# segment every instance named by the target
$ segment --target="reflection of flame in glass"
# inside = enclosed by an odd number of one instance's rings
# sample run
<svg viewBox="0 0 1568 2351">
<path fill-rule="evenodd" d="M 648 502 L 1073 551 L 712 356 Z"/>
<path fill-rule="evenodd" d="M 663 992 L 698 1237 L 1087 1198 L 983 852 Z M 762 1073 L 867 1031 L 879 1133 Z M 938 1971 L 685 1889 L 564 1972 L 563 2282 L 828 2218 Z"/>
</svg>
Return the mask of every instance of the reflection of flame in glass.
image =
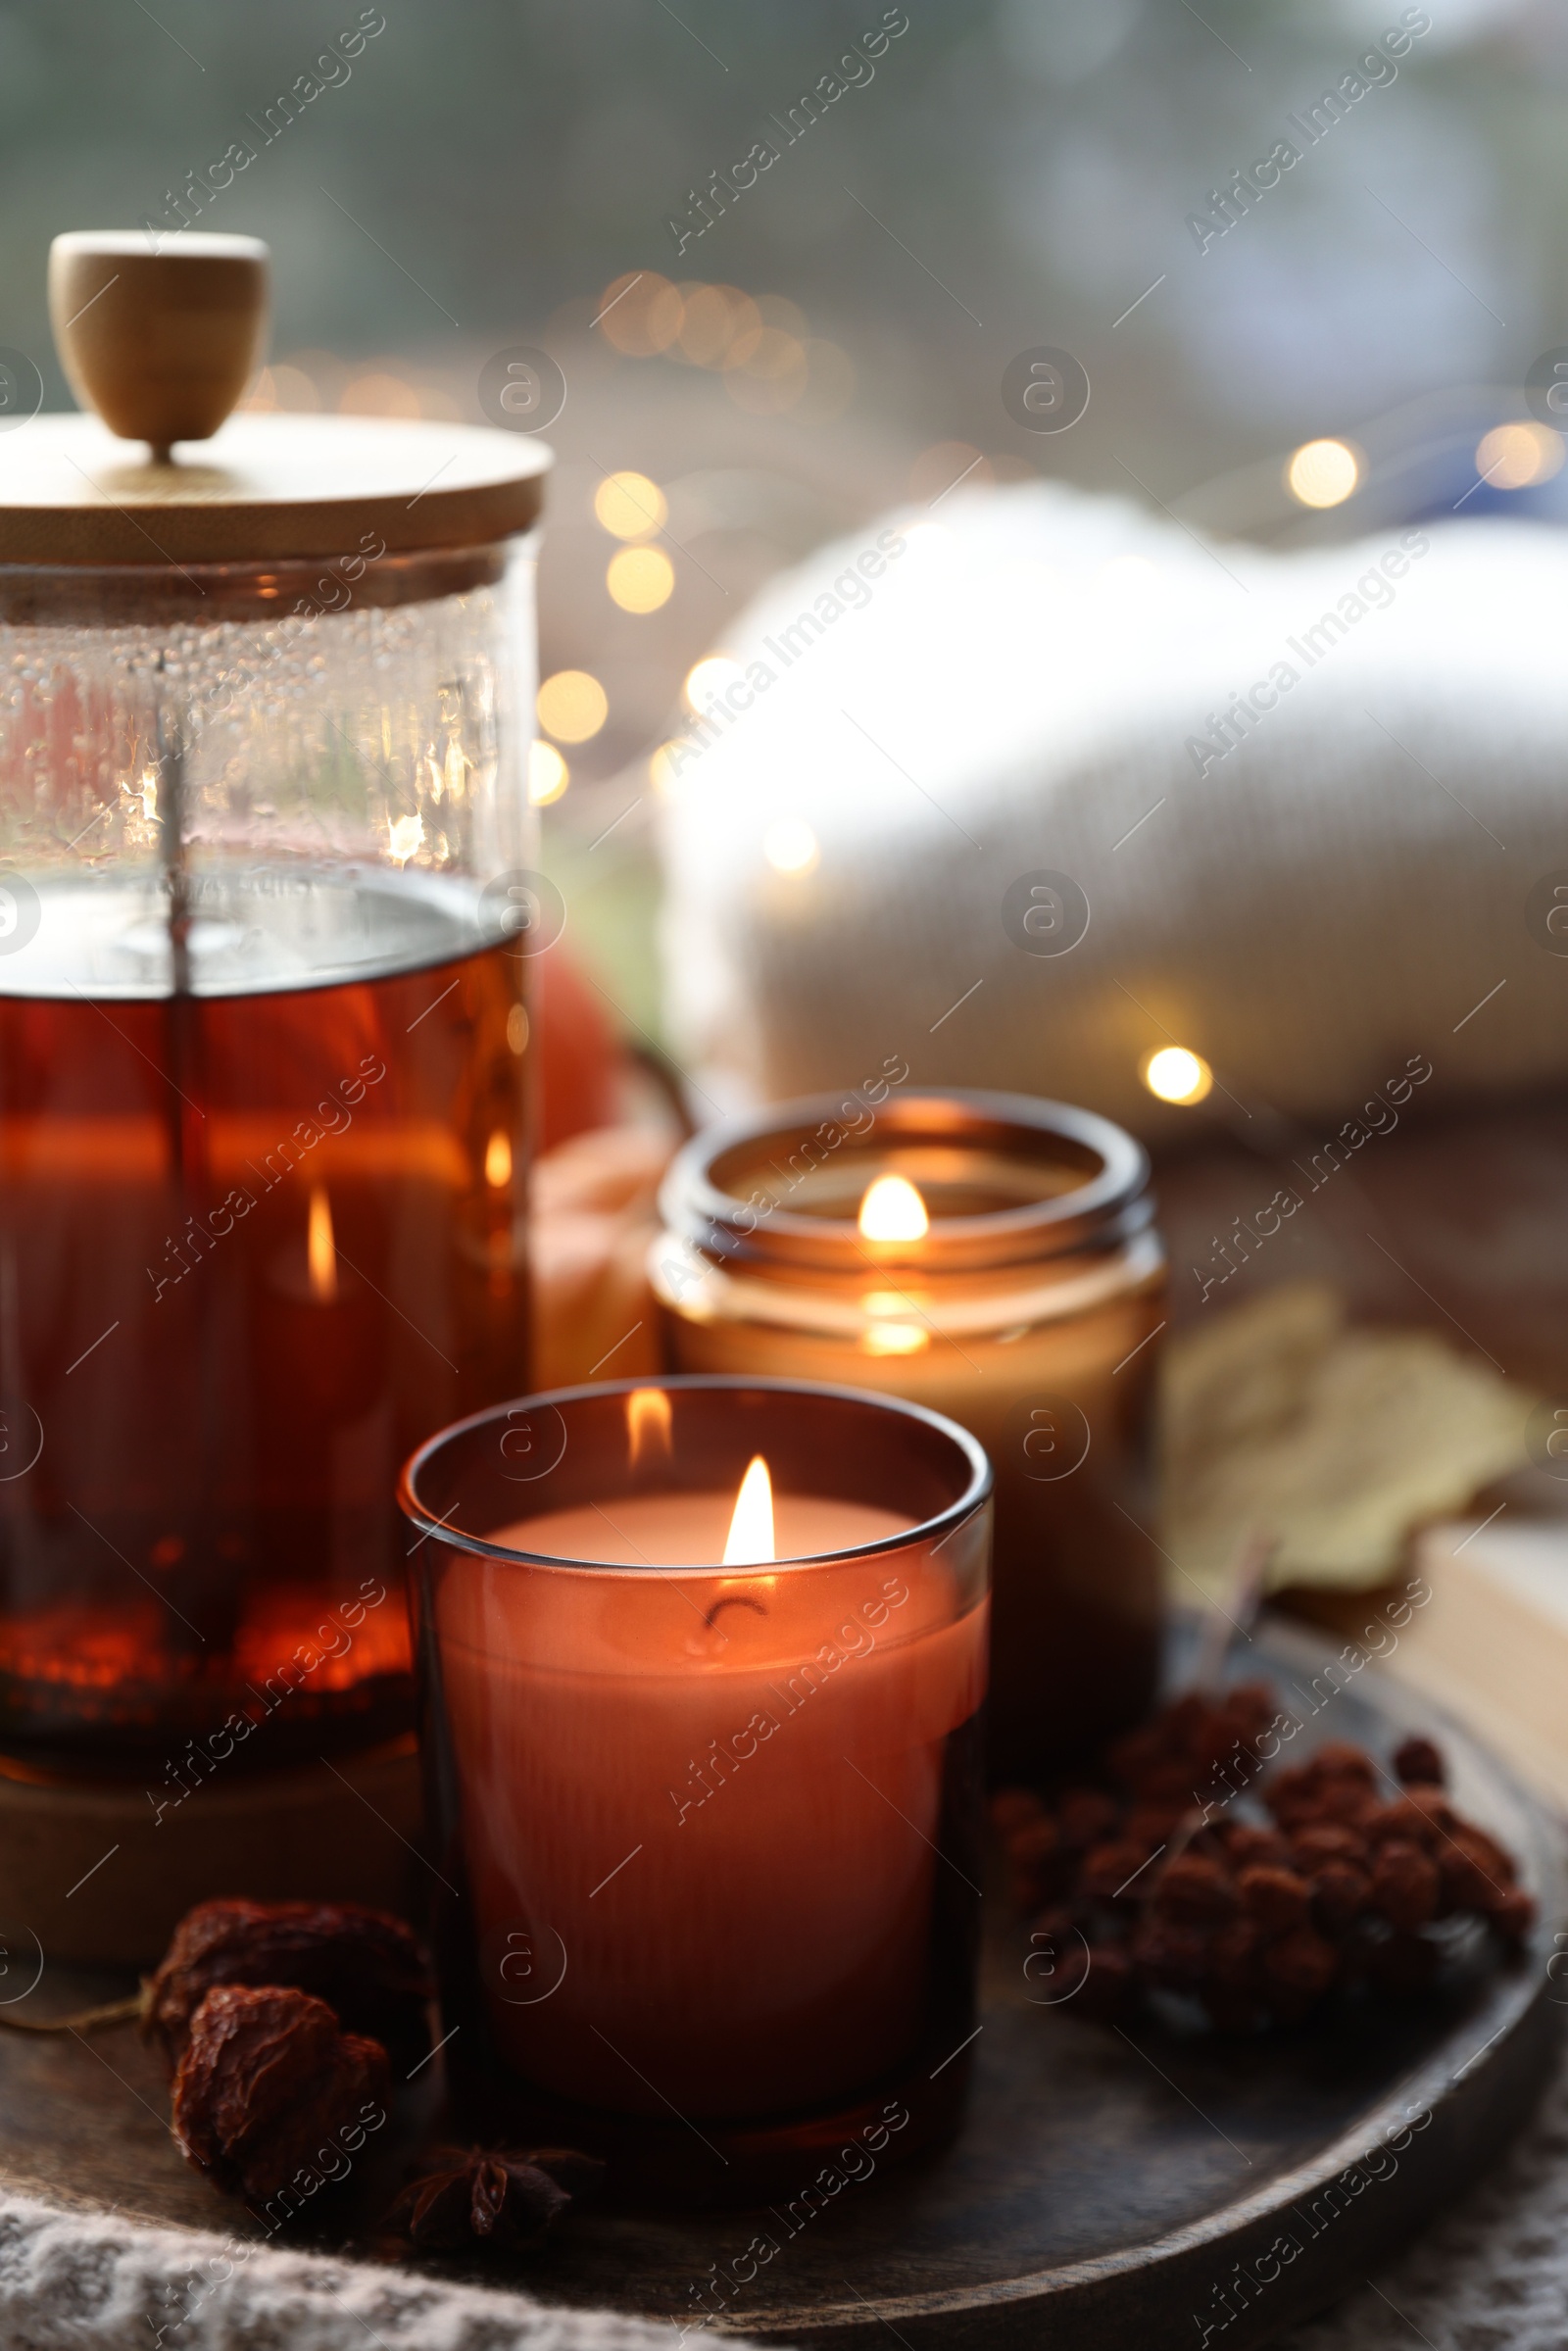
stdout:
<svg viewBox="0 0 1568 2351">
<path fill-rule="evenodd" d="M 641 1388 L 630 1392 L 625 1399 L 630 1464 L 634 1467 L 642 1457 L 646 1445 L 656 1441 L 667 1457 L 671 1450 L 671 1409 L 668 1395 L 661 1389 Z"/>
<path fill-rule="evenodd" d="M 401 867 L 420 847 L 424 837 L 422 817 L 417 812 L 400 817 L 391 822 L 389 829 L 389 853 Z"/>
<path fill-rule="evenodd" d="M 722 1559 L 723 1566 L 742 1566 L 769 1562 L 775 1559 L 772 1490 L 766 1460 L 759 1454 L 750 1462 L 739 1490 Z"/>
<path fill-rule="evenodd" d="M 311 1191 L 308 1216 L 307 1254 L 310 1289 L 313 1297 L 321 1301 L 336 1299 L 339 1285 L 333 1227 L 328 1196 L 324 1186 L 317 1185 Z"/>
<path fill-rule="evenodd" d="M 511 1142 L 505 1130 L 498 1128 L 490 1136 L 485 1152 L 484 1171 L 487 1184 L 494 1189 L 505 1189 L 510 1183 L 513 1171 L 513 1155 Z"/>
<path fill-rule="evenodd" d="M 929 1218 L 922 1199 L 916 1187 L 902 1175 L 885 1174 L 876 1178 L 867 1188 L 858 1212 L 858 1230 L 863 1239 L 888 1242 L 919 1240 L 929 1231 Z"/>
<path fill-rule="evenodd" d="M 929 1335 L 923 1328 L 908 1322 L 871 1323 L 862 1333 L 859 1344 L 861 1351 L 871 1355 L 909 1355 L 923 1350 L 929 1345 Z"/>
</svg>

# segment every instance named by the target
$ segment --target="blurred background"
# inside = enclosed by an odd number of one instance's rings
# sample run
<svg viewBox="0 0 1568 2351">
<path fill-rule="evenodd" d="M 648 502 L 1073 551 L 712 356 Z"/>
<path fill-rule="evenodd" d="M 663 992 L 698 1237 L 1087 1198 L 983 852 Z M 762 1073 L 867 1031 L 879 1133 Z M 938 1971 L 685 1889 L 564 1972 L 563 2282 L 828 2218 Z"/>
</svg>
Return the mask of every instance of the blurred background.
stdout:
<svg viewBox="0 0 1568 2351">
<path fill-rule="evenodd" d="M 1568 336 L 1568 14 L 1549 0 L 1442 0 L 1404 14 L 1398 66 L 1308 134 L 1307 111 L 1402 14 L 1362 0 L 974 0 L 961 8 L 704 0 L 388 0 L 376 11 L 275 0 L 265 11 L 176 0 L 62 0 L 0 10 L 0 338 L 42 367 L 48 406 L 69 406 L 44 318 L 44 258 L 56 230 L 150 222 L 260 233 L 275 253 L 273 354 L 252 405 L 481 420 L 480 371 L 512 345 L 546 350 L 565 376 L 542 579 L 542 676 L 535 794 L 546 810 L 546 860 L 572 903 L 575 950 L 630 1022 L 657 1037 L 652 825 L 689 677 L 772 572 L 892 505 L 929 506 L 950 488 L 1054 473 L 1219 531 L 1275 542 L 1361 532 L 1390 513 L 1559 512 L 1562 442 L 1532 420 L 1522 388 L 1533 361 Z M 1002 400 L 1007 362 L 1036 345 L 1066 347 L 1089 372 L 1092 401 L 1072 430 L 1043 437 L 1015 423 Z M 1227 182 L 1288 138 L 1302 154 L 1276 187 L 1217 206 Z M 225 189 L 218 164 L 237 141 L 255 154 Z M 865 73 L 837 75 L 852 41 Z M 746 177 L 760 140 L 777 159 Z"/>
</svg>

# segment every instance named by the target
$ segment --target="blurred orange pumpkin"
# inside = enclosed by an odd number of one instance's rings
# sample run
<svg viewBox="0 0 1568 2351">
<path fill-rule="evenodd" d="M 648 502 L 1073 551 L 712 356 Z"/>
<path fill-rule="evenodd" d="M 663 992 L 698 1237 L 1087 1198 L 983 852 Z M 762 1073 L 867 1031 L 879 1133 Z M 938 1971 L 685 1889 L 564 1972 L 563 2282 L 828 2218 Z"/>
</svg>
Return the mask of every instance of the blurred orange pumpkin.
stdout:
<svg viewBox="0 0 1568 2351">
<path fill-rule="evenodd" d="M 612 1122 L 616 1117 L 624 1058 L 602 997 L 560 944 L 535 963 L 531 974 L 530 1018 L 539 1057 L 538 1151 L 547 1151 L 575 1135 Z"/>
<path fill-rule="evenodd" d="M 658 1228 L 654 1194 L 676 1139 L 671 1128 L 624 1122 L 635 1097 L 634 1072 L 600 993 L 558 944 L 533 969 L 530 1010 L 539 1062 L 538 1148 L 531 1187 L 535 1387 L 543 1388 L 655 1372 L 661 1367 L 661 1326 L 645 1269 L 648 1251 Z"/>
</svg>

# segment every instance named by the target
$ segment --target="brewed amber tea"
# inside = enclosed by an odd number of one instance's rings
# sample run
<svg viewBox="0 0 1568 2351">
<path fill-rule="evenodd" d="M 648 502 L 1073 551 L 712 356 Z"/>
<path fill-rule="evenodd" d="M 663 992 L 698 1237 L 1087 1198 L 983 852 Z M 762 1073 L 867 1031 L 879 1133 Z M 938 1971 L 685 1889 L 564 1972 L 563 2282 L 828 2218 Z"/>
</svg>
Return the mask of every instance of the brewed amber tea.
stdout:
<svg viewBox="0 0 1568 2351">
<path fill-rule="evenodd" d="M 410 1658 L 394 1478 L 412 1447 L 447 1421 L 527 1387 L 521 1206 L 528 1033 L 518 941 L 483 931 L 477 886 L 430 874 L 301 866 L 194 875 L 175 921 L 156 883 L 102 876 L 38 887 L 35 935 L 0 966 L 0 1739 L 37 1753 L 173 1754 L 236 1717 L 257 1761 L 375 1738 L 406 1724 Z"/>
</svg>

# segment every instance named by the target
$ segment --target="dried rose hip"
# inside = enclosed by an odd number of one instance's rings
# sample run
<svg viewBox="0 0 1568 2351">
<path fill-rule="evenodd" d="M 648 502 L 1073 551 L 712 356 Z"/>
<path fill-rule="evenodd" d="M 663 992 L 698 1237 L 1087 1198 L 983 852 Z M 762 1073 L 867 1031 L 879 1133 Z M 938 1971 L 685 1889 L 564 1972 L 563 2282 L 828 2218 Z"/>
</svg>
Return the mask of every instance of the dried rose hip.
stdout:
<svg viewBox="0 0 1568 2351">
<path fill-rule="evenodd" d="M 184 2157 L 218 2185 L 262 2204 L 306 2174 L 316 2187 L 336 2168 L 326 2150 L 349 2154 L 348 2134 L 380 2127 L 391 2088 L 387 2056 L 378 2042 L 340 2032 L 336 2016 L 323 2001 L 296 1988 L 228 1986 L 208 1991 L 191 2018 L 188 2038 L 173 2083 L 172 2131 Z"/>
<path fill-rule="evenodd" d="M 1417 1783 L 1438 1787 L 1446 1783 L 1446 1774 L 1443 1754 L 1432 1739 L 1420 1736 L 1412 1736 L 1403 1740 L 1396 1751 L 1393 1760 L 1394 1773 L 1402 1784 Z"/>
<path fill-rule="evenodd" d="M 1298 1827 L 1323 1818 L 1319 1788 L 1307 1766 L 1288 1766 L 1276 1773 L 1264 1789 L 1264 1800 L 1282 1829 L 1288 1834 Z"/>
<path fill-rule="evenodd" d="M 441 2150 L 434 2172 L 412 2182 L 396 2200 L 389 2217 L 421 2251 L 455 2251 L 480 2243 L 517 2251 L 538 2247 L 555 2219 L 575 2200 L 591 2193 L 603 2178 L 605 2164 L 577 2151 L 546 2148 L 523 2151 Z"/>
<path fill-rule="evenodd" d="M 1310 1874 L 1330 1861 L 1346 1862 L 1360 1868 L 1364 1867 L 1368 1857 L 1365 1839 L 1355 1832 L 1339 1823 L 1321 1823 L 1297 1831 L 1290 1841 L 1297 1867 Z"/>
<path fill-rule="evenodd" d="M 1128 1840 L 1138 1843 L 1146 1854 L 1169 1843 L 1185 1816 L 1182 1808 L 1166 1804 L 1138 1801 L 1128 1812 L 1120 1832 Z"/>
<path fill-rule="evenodd" d="M 411 1930 L 396 1917 L 358 1905 L 220 1899 L 204 1903 L 185 1914 L 148 1989 L 142 2032 L 161 2042 L 172 2069 L 184 2049 L 192 2018 L 209 1990 L 222 1984 L 293 1986 L 325 2001 L 343 2027 L 380 2041 L 404 2072 L 430 2048 L 427 2009 L 435 1989 L 428 1961 Z"/>
<path fill-rule="evenodd" d="M 1311 1896 L 1309 1881 L 1290 1870 L 1264 1866 L 1251 1866 L 1240 1873 L 1239 1886 L 1246 1909 L 1268 1936 L 1282 1935 L 1307 1923 Z"/>
<path fill-rule="evenodd" d="M 1369 1790 L 1375 1787 L 1377 1778 L 1376 1767 L 1364 1749 L 1345 1741 L 1326 1741 L 1312 1757 L 1309 1766 L 1318 1785 L 1322 1786 L 1332 1781 L 1349 1781 Z"/>
<path fill-rule="evenodd" d="M 1125 1889 L 1130 1895 L 1134 1890 L 1134 1884 L 1151 1859 L 1148 1850 L 1125 1838 L 1096 1846 L 1085 1856 L 1079 1881 L 1079 1892 L 1097 1902 L 1111 1902 Z"/>
<path fill-rule="evenodd" d="M 1383 1842 L 1376 1851 L 1371 1881 L 1370 1905 L 1398 1930 L 1413 1931 L 1431 1922 L 1438 1913 L 1441 1889 L 1440 1872 L 1430 1856 L 1411 1840 L 1392 1839 Z"/>
<path fill-rule="evenodd" d="M 1189 1852 L 1174 1857 L 1161 1871 L 1152 1891 L 1153 1907 L 1164 1917 L 1184 1923 L 1220 1923 L 1236 1914 L 1240 1898 L 1229 1873 L 1218 1861 Z"/>
<path fill-rule="evenodd" d="M 1458 1825 L 1458 1817 L 1442 1788 L 1412 1784 L 1395 1801 L 1369 1808 L 1362 1822 L 1363 1832 L 1374 1844 L 1390 1837 L 1410 1838 L 1430 1851 L 1436 1851 L 1445 1837 L 1451 1835 Z"/>
<path fill-rule="evenodd" d="M 1227 1826 L 1224 1839 L 1228 1856 L 1233 1867 L 1239 1871 L 1251 1866 L 1289 1868 L 1293 1866 L 1292 1847 L 1277 1832 L 1262 1829 L 1244 1823 L 1234 1823 Z"/>
<path fill-rule="evenodd" d="M 1484 1913 L 1491 1911 L 1509 1889 L 1517 1873 L 1511 1858 L 1484 1833 L 1468 1824 L 1458 1823 L 1452 1835 L 1438 1846 L 1436 1856 L 1442 1883 L 1442 1899 L 1445 1910 L 1473 1910 Z"/>
<path fill-rule="evenodd" d="M 1375 1795 L 1365 1783 L 1344 1774 L 1323 1780 L 1318 1787 L 1314 1818 L 1321 1823 L 1353 1827 L 1359 1824 L 1369 1805 L 1377 1803 Z"/>
<path fill-rule="evenodd" d="M 1365 1907 L 1370 1897 L 1372 1882 L 1366 1870 L 1348 1861 L 1331 1858 L 1323 1863 L 1310 1875 L 1316 1923 L 1331 1936 L 1343 1935 Z"/>
</svg>

